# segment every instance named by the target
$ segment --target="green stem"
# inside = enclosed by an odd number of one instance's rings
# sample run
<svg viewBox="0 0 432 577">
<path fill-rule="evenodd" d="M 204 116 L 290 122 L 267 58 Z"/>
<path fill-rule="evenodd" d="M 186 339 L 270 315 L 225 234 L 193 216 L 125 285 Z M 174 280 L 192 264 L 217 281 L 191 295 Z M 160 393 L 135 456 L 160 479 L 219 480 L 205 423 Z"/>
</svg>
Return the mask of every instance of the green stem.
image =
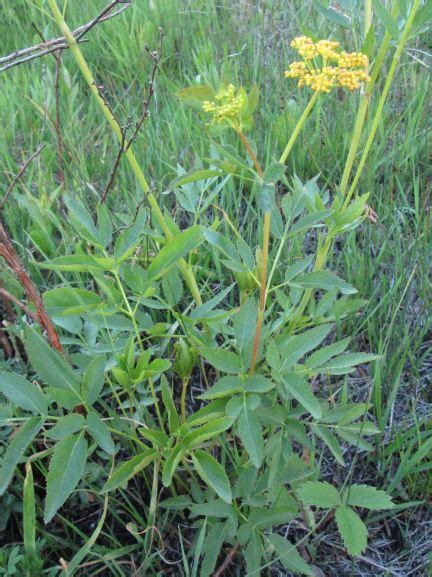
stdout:
<svg viewBox="0 0 432 577">
<path fill-rule="evenodd" d="M 117 271 L 114 271 L 113 273 L 117 285 L 119 289 L 126 307 L 126 311 L 128 315 L 132 322 L 139 346 L 141 351 L 144 352 L 144 346 L 142 342 L 140 334 L 138 325 L 137 325 L 134 313 L 131 307 L 126 294 L 124 290 L 123 285 Z"/>
<path fill-rule="evenodd" d="M 159 404 L 155 388 L 151 378 L 149 378 L 148 381 L 152 396 L 155 407 L 156 412 L 159 422 L 161 429 L 165 432 L 162 416 L 160 410 Z"/>
<path fill-rule="evenodd" d="M 185 423 L 187 418 L 186 407 L 186 399 L 187 389 L 189 381 L 189 378 L 184 378 L 182 383 L 181 404 L 181 415 L 182 423 Z"/>
<path fill-rule="evenodd" d="M 121 128 L 103 99 L 100 95 L 91 71 L 79 47 L 62 14 L 57 5 L 56 0 L 48 0 L 51 10 L 58 25 L 62 31 L 70 50 L 76 61 L 80 70 L 96 101 L 103 112 L 107 120 L 109 125 L 121 144 L 123 138 Z M 126 157 L 144 193 L 151 208 L 153 216 L 157 222 L 167 239 L 173 238 L 173 234 L 143 173 L 138 163 L 131 147 L 124 152 Z M 198 305 L 202 303 L 200 292 L 193 272 L 186 261 L 182 259 L 179 264 L 182 273 L 190 291 L 194 299 Z"/>
<path fill-rule="evenodd" d="M 280 165 L 285 163 L 298 136 L 306 120 L 318 98 L 319 94 L 318 92 L 315 92 L 307 105 L 298 121 L 296 126 L 293 131 L 289 140 L 279 160 Z"/>
<path fill-rule="evenodd" d="M 153 470 L 153 480 L 152 485 L 151 498 L 149 508 L 149 525 L 154 527 L 156 519 L 156 514 L 158 491 L 160 460 L 155 460 Z"/>
<path fill-rule="evenodd" d="M 344 200 L 342 210 L 346 209 L 354 191 L 363 169 L 380 121 L 383 107 L 402 51 L 407 41 L 420 0 L 415 0 L 401 37 L 400 43 L 394 55 L 387 79 L 379 102 L 370 133 L 352 184 Z M 366 88 L 360 104 L 350 147 L 340 187 L 343 194 L 345 194 L 352 168 L 354 159 L 359 145 L 362 129 L 371 93 L 382 67 L 391 39 L 390 35 L 387 31 L 377 56 L 371 75 L 371 79 Z M 329 234 L 317 257 L 313 271 L 322 270 L 327 262 L 328 256 L 333 243 L 333 236 Z M 307 289 L 304 294 L 297 310 L 290 324 L 293 331 L 299 318 L 306 308 L 313 293 L 313 289 Z M 365 23 L 365 29 L 366 33 L 372 23 L 366 15 L 368 19 Z M 397 2 L 392 11 L 392 17 L 396 16 L 398 12 Z"/>
<path fill-rule="evenodd" d="M 407 42 L 414 20 L 415 16 L 420 5 L 420 0 L 414 0 L 411 11 L 406 23 L 398 45 L 392 60 L 383 90 L 377 107 L 370 132 L 352 183 L 344 201 L 343 208 L 346 208 L 356 188 L 361 175 L 374 140 L 374 138 L 380 123 L 384 106 L 395 74 L 397 65 L 403 50 Z"/>
</svg>

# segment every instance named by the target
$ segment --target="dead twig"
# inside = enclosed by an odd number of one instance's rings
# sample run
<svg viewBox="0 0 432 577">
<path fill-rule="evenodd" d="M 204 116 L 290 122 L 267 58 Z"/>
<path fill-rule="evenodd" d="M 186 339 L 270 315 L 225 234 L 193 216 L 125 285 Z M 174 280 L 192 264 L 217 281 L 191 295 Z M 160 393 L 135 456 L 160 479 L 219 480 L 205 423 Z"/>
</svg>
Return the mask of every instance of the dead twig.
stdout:
<svg viewBox="0 0 432 577">
<path fill-rule="evenodd" d="M 238 541 L 230 550 L 227 555 L 224 561 L 217 571 L 213 574 L 213 577 L 221 577 L 225 571 L 232 562 L 235 555 L 240 546 L 241 545 Z"/>
<path fill-rule="evenodd" d="M 70 48 L 65 41 L 64 36 L 46 41 L 33 46 L 18 50 L 0 58 L 0 73 L 6 70 L 19 65 L 44 56 L 47 54 Z M 84 42 L 83 37 L 95 26 L 100 23 L 104 22 L 121 14 L 130 4 L 120 0 L 116 0 L 108 5 L 98 16 L 87 23 L 79 27 L 72 32 L 78 42 Z M 114 12 L 113 9 L 117 4 L 125 4 Z"/>
<path fill-rule="evenodd" d="M 34 304 L 36 309 L 36 318 L 41 327 L 46 331 L 47 337 L 52 347 L 60 352 L 64 352 L 57 333 L 45 309 L 41 296 L 33 282 L 28 274 L 7 233 L 2 222 L 0 220 L 0 257 L 3 257 L 22 285 L 26 293 L 28 300 Z M 31 311 L 26 310 L 27 314 Z"/>
<path fill-rule="evenodd" d="M 143 100 L 142 107 L 142 111 L 139 118 L 135 123 L 134 129 L 132 134 L 128 141 L 126 140 L 127 132 L 132 126 L 131 118 L 129 118 L 125 126 L 122 127 L 105 93 L 104 86 L 101 84 L 96 85 L 100 97 L 110 112 L 113 118 L 121 129 L 121 141 L 107 185 L 101 197 L 100 204 L 104 204 L 106 200 L 108 193 L 112 186 L 123 154 L 127 153 L 132 144 L 137 137 L 145 121 L 149 115 L 149 109 L 152 98 L 154 94 L 154 85 L 156 74 L 162 58 L 163 50 L 163 40 L 164 34 L 162 28 L 159 28 L 159 51 L 152 51 L 145 45 L 145 49 L 153 62 L 148 83 L 148 90 L 147 95 Z"/>
<path fill-rule="evenodd" d="M 13 189 L 18 181 L 24 173 L 27 168 L 32 161 L 40 154 L 45 147 L 45 144 L 41 144 L 37 149 L 24 163 L 16 177 L 13 180 L 7 190 L 5 195 L 0 203 L 0 214 L 3 209 Z"/>
<path fill-rule="evenodd" d="M 24 311 L 27 316 L 36 322 L 39 322 L 37 315 L 30 310 L 29 310 L 27 306 L 14 296 L 4 289 L 0 287 L 0 295 L 4 298 L 15 304 L 19 308 Z"/>
</svg>

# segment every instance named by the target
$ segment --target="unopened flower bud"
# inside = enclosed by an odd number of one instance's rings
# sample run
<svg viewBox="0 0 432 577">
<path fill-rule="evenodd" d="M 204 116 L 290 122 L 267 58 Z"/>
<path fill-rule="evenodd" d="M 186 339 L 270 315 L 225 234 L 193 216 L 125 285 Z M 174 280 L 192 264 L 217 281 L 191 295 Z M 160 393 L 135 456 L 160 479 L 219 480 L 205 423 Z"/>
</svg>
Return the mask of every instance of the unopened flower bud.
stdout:
<svg viewBox="0 0 432 577">
<path fill-rule="evenodd" d="M 189 378 L 191 374 L 195 364 L 197 360 L 197 354 L 196 350 L 191 347 L 184 339 L 180 338 L 174 347 L 175 351 L 175 358 L 173 366 L 174 371 L 183 379 Z"/>
</svg>

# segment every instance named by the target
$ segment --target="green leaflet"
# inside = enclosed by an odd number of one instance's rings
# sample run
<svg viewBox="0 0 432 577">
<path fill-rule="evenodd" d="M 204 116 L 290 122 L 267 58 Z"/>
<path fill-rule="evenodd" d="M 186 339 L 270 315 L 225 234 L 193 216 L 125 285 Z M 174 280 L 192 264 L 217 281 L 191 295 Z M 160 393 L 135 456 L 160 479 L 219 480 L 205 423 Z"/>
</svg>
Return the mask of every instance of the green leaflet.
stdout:
<svg viewBox="0 0 432 577">
<path fill-rule="evenodd" d="M 31 383 L 18 374 L 1 370 L 0 373 L 0 392 L 14 404 L 23 409 L 39 415 L 46 415 L 48 410 L 48 405 L 46 397 L 42 391 L 35 385 Z"/>
<path fill-rule="evenodd" d="M 191 227 L 168 241 L 153 260 L 148 269 L 149 278 L 154 280 L 161 277 L 182 258 L 186 256 L 189 252 L 198 246 L 202 240 L 202 230 L 200 226 L 196 225 Z"/>
<path fill-rule="evenodd" d="M 13 476 L 15 468 L 22 458 L 26 450 L 32 442 L 42 427 L 44 421 L 44 417 L 34 417 L 27 420 L 14 435 L 12 439 L 8 445 L 1 464 L 0 473 L 0 497 L 5 492 Z"/>
<path fill-rule="evenodd" d="M 224 469 L 215 458 L 205 451 L 197 450 L 191 456 L 197 472 L 200 476 L 216 493 L 219 497 L 228 503 L 231 503 L 232 499 L 231 489 L 229 481 Z"/>
<path fill-rule="evenodd" d="M 342 505 L 336 508 L 335 517 L 339 532 L 343 540 L 349 554 L 356 556 L 361 554 L 366 550 L 367 544 L 367 529 L 361 518 L 349 506 Z"/>
<path fill-rule="evenodd" d="M 87 443 L 84 437 L 84 432 L 66 438 L 62 440 L 55 445 L 54 452 L 50 462 L 48 471 L 44 517 L 44 522 L 47 523 L 52 519 L 60 507 L 64 504 L 83 476 L 85 464 L 87 459 Z"/>
<path fill-rule="evenodd" d="M 76 398 L 76 404 L 82 402 L 78 377 L 64 358 L 56 351 L 51 348 L 43 338 L 30 327 L 25 327 L 25 333 L 26 341 L 25 345 L 33 367 L 44 381 L 49 385 L 72 393 Z"/>
<path fill-rule="evenodd" d="M 107 480 L 102 488 L 102 492 L 112 491 L 125 484 L 132 478 L 150 464 L 157 456 L 157 451 L 149 448 L 132 458 L 122 463 L 118 466 Z"/>
</svg>

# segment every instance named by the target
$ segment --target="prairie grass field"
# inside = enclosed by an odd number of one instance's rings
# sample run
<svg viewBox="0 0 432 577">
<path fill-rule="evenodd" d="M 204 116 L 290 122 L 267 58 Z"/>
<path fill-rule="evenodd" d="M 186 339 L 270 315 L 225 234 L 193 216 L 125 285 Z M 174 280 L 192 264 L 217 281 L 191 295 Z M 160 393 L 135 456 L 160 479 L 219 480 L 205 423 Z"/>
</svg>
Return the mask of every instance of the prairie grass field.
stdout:
<svg viewBox="0 0 432 577">
<path fill-rule="evenodd" d="M 429 576 L 432 565 L 432 466 L 431 125 L 432 2 L 425 0 L 324 1 L 275 0 L 140 0 L 113 3 L 118 15 L 96 23 L 70 50 L 62 19 L 72 31 L 94 19 L 109 3 L 105 0 L 0 0 L 0 576 L 291 576 Z M 313 38 L 314 59 L 305 58 L 301 78 L 317 65 L 321 38 L 340 43 L 317 72 L 331 66 L 329 91 L 299 85 L 284 73 L 303 50 L 290 45 L 295 37 Z M 366 54 L 366 70 L 359 88 L 347 90 L 340 79 L 340 51 Z M 66 35 L 64 48 L 18 64 L 30 53 L 12 53 Z"/>
</svg>

